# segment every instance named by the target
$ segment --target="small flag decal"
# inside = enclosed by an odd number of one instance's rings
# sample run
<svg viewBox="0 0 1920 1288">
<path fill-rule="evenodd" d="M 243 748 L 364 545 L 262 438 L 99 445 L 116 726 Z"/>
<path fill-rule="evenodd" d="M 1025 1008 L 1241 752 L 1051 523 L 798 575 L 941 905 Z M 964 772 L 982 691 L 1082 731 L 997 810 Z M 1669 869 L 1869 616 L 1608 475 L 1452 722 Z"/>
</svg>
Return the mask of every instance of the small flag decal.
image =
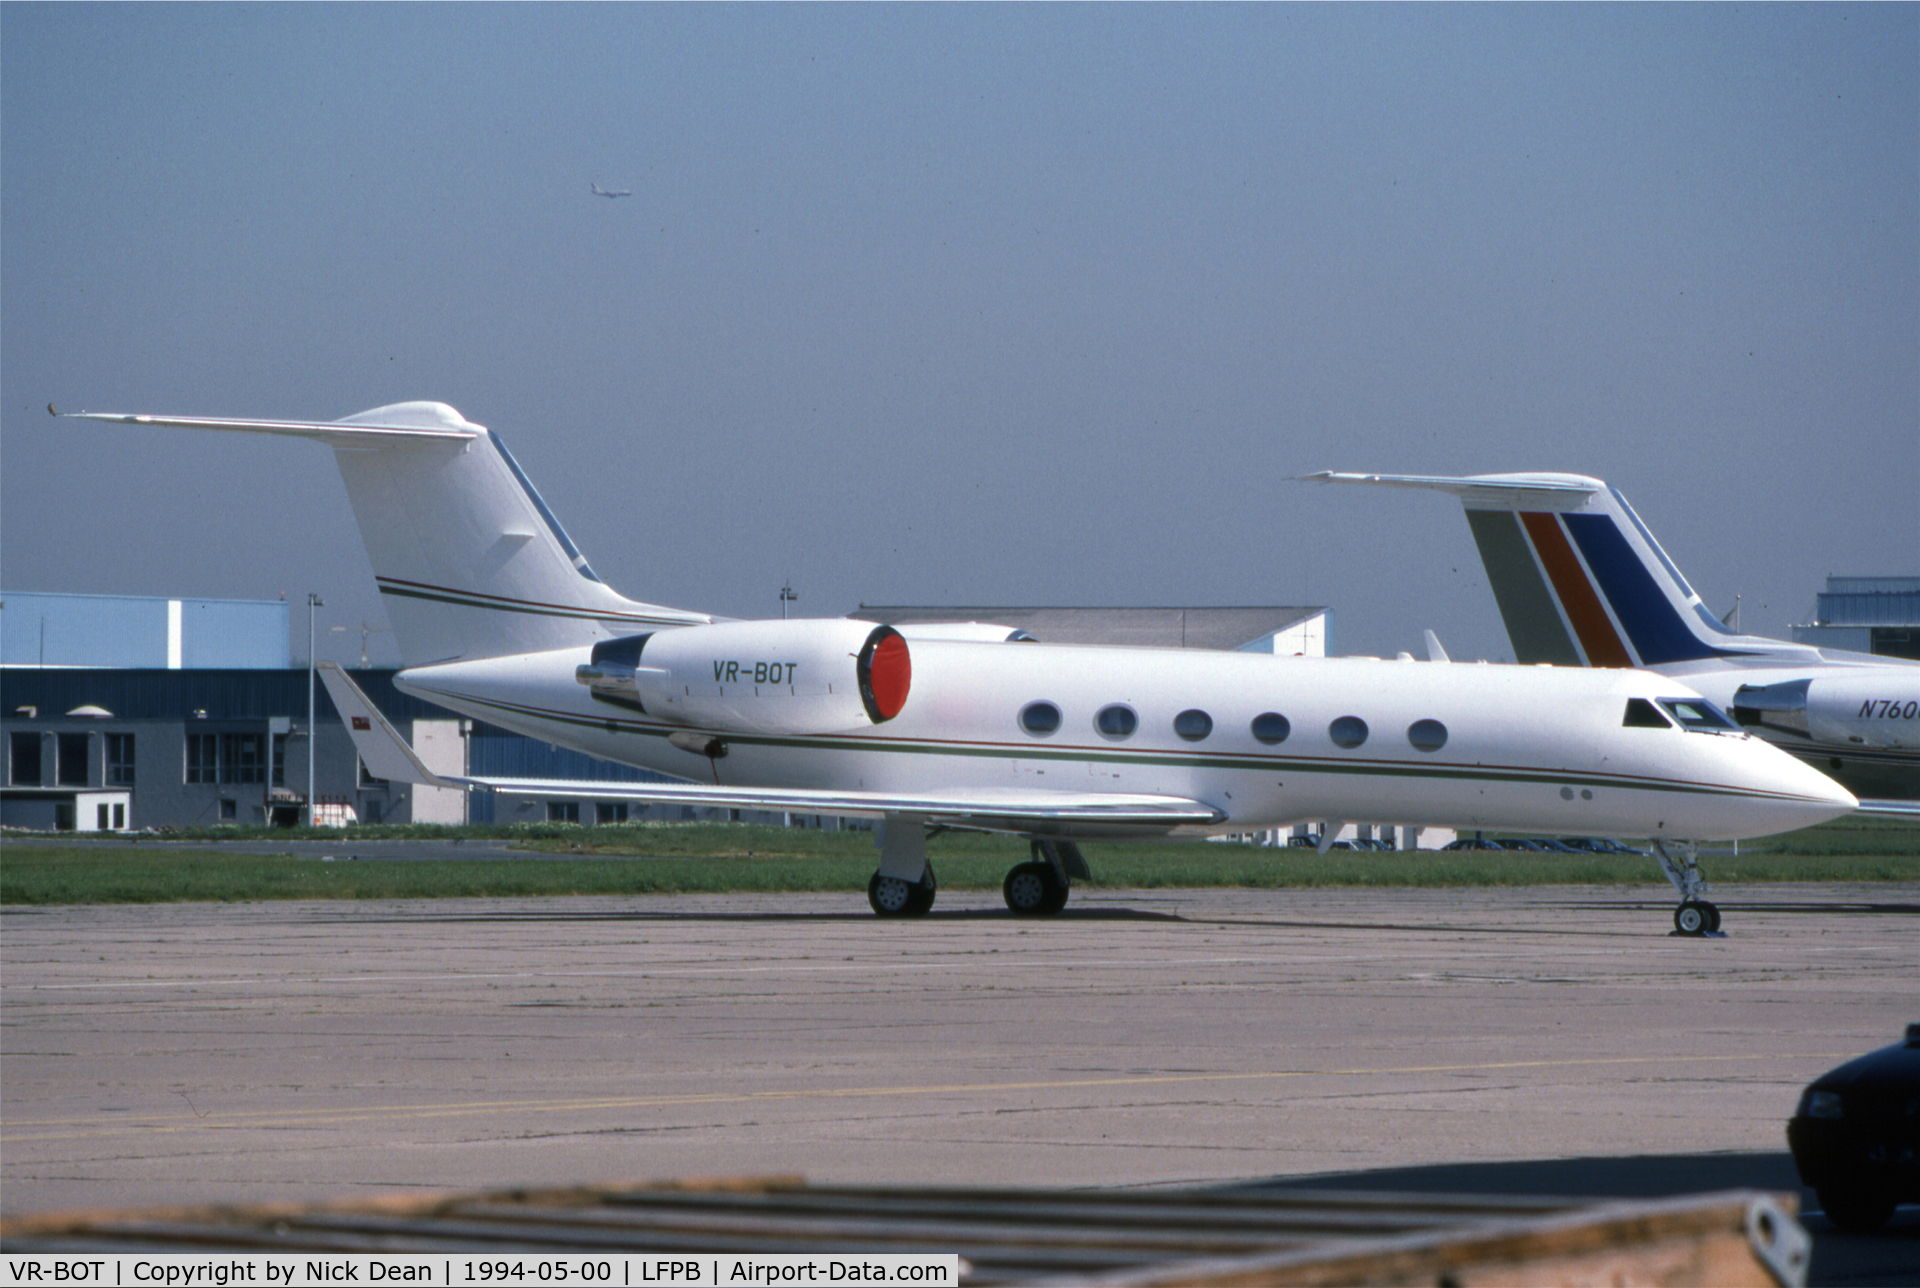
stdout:
<svg viewBox="0 0 1920 1288">
<path fill-rule="evenodd" d="M 369 718 L 364 716 L 351 716 L 352 728 L 356 731 L 370 731 L 371 727 Z"/>
</svg>

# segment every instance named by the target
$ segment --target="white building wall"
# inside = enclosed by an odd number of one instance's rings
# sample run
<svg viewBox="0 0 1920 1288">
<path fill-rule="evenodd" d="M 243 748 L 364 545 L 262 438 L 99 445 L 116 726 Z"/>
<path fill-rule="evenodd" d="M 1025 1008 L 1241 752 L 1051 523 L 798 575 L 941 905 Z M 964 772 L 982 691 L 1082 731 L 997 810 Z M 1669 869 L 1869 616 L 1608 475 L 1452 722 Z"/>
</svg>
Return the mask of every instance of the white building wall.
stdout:
<svg viewBox="0 0 1920 1288">
<path fill-rule="evenodd" d="M 461 734 L 459 720 L 431 720 L 417 719 L 413 722 L 411 739 L 415 752 L 426 767 L 435 773 L 450 776 L 462 776 L 466 773 L 465 744 Z M 411 821 L 417 823 L 462 824 L 466 822 L 467 793 L 460 789 L 416 785 L 411 788 Z"/>
</svg>

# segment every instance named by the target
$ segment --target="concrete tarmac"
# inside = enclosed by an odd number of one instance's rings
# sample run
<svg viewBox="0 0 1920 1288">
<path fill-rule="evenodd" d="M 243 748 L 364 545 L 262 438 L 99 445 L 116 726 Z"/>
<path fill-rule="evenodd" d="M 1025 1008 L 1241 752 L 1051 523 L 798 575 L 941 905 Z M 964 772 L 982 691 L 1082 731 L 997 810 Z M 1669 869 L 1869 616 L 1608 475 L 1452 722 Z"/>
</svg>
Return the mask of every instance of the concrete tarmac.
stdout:
<svg viewBox="0 0 1920 1288">
<path fill-rule="evenodd" d="M 379 1191 L 723 1175 L 802 1174 L 815 1182 L 1080 1186 L 1345 1183 L 1370 1173 L 1461 1186 L 1461 1177 L 1570 1192 L 1667 1192 L 1740 1184 L 1791 1187 L 1783 1129 L 1804 1083 L 1840 1061 L 1895 1041 L 1920 1012 L 1920 886 L 1756 886 L 1721 892 L 1727 939 L 1673 937 L 1664 891 L 1604 889 L 1087 891 L 1057 919 L 1015 920 L 992 892 L 945 892 L 929 918 L 882 922 L 848 894 L 10 908 L 0 915 L 0 1203 L 8 1213 L 171 1203 L 340 1198 Z"/>
</svg>

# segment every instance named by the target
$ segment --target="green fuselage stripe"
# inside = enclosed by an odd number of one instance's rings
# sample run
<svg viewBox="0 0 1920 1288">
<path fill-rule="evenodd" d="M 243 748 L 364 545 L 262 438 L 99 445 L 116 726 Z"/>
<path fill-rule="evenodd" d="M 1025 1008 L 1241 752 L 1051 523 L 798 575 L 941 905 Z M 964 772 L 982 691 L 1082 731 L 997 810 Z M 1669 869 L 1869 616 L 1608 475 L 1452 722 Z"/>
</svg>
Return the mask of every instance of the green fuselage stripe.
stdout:
<svg viewBox="0 0 1920 1288">
<path fill-rule="evenodd" d="M 735 744 L 776 748 L 871 752 L 929 756 L 950 756 L 1162 767 L 1213 768 L 1258 772 L 1279 772 L 1428 779 L 1458 782 L 1529 783 L 1743 797 L 1769 795 L 1736 788 L 1567 771 L 1339 760 L 1283 756 L 1249 757 L 1225 753 L 1213 755 L 1171 752 L 1104 752 L 1087 749 L 1055 749 L 1013 744 L 963 744 L 817 736 L 740 735 L 725 731 L 646 723 L 620 718 L 593 718 L 464 696 L 463 701 L 519 718 L 661 739 L 677 732 L 698 732 Z"/>
</svg>

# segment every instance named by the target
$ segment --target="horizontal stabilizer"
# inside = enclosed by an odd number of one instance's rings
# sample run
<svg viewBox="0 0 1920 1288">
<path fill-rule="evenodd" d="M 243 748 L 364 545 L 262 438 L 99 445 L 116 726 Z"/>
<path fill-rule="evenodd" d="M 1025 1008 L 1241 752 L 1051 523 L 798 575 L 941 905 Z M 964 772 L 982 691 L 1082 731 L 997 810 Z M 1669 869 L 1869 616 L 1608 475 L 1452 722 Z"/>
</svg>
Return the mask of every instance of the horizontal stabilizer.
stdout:
<svg viewBox="0 0 1920 1288">
<path fill-rule="evenodd" d="M 1601 480 L 1579 475 L 1551 473 L 1522 473 L 1473 476 L 1432 476 L 1349 473 L 1322 471 L 1300 477 L 1300 481 L 1423 489 L 1450 493 L 1470 505 L 1512 506 L 1550 510 L 1576 507 L 1606 486 Z"/>
<path fill-rule="evenodd" d="M 369 444 L 382 439 L 395 440 L 463 442 L 481 437 L 485 428 L 468 423 L 453 409 L 440 404 L 408 404 L 406 415 L 362 421 L 358 417 L 342 421 L 326 422 L 190 417 L 168 417 L 156 415 L 82 412 L 62 414 L 72 418 L 127 425 L 263 433 L 310 438 L 338 446 Z M 433 414 L 421 415 L 422 408 L 433 408 Z"/>
</svg>

